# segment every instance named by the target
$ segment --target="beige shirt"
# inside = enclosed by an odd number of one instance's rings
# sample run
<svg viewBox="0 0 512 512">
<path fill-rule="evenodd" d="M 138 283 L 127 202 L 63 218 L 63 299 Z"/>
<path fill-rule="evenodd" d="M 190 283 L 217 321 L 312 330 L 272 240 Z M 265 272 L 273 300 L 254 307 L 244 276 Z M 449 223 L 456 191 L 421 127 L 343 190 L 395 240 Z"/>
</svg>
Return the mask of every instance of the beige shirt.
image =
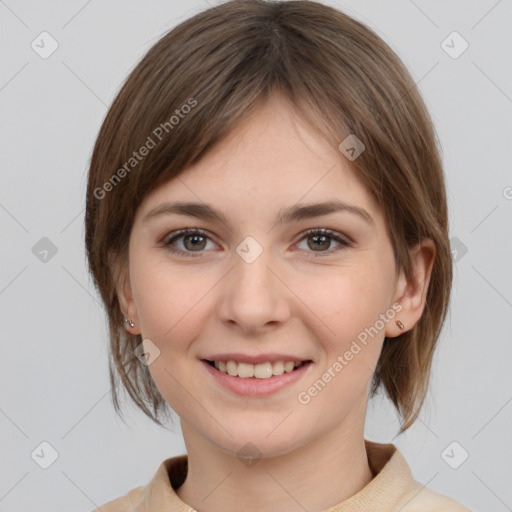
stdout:
<svg viewBox="0 0 512 512">
<path fill-rule="evenodd" d="M 383 444 L 365 440 L 369 464 L 375 476 L 364 488 L 348 499 L 326 510 L 325 512 L 357 512 L 362 511 L 385 512 L 472 512 L 467 508 L 449 497 L 430 490 L 414 480 L 408 464 L 399 450 L 392 444 Z M 152 480 L 147 485 L 135 488 L 125 495 L 103 505 L 92 512 L 198 512 L 179 498 L 175 491 L 185 480 L 187 472 L 187 454 L 163 460 Z"/>
</svg>

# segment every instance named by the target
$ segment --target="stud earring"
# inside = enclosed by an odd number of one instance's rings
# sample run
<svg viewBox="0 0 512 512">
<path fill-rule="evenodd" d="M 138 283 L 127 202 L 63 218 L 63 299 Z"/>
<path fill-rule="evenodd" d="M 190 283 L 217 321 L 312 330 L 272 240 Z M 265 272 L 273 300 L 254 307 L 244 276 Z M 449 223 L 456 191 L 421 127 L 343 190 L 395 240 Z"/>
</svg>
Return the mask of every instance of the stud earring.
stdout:
<svg viewBox="0 0 512 512">
<path fill-rule="evenodd" d="M 396 320 L 396 325 L 402 330 L 403 330 L 405 326 L 404 325 L 400 320 Z"/>
<path fill-rule="evenodd" d="M 129 324 L 130 327 L 134 327 L 135 325 L 132 321 L 132 320 L 126 317 L 124 318 L 124 322 Z"/>
</svg>

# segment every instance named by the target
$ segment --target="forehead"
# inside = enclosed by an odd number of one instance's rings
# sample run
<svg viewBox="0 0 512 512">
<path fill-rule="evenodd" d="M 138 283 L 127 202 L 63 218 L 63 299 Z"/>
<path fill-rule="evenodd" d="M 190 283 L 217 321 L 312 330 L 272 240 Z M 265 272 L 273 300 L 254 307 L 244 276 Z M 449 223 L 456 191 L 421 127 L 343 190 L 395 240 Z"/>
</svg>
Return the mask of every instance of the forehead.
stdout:
<svg viewBox="0 0 512 512">
<path fill-rule="evenodd" d="M 141 207 L 141 215 L 145 214 L 161 202 L 175 200 L 214 203 L 218 208 L 260 216 L 270 209 L 277 210 L 295 203 L 310 203 L 331 200 L 338 200 L 357 205 L 370 212 L 373 217 L 379 215 L 379 208 L 358 178 L 348 160 L 323 137 L 304 122 L 295 112 L 289 103 L 279 98 L 271 98 L 211 149 L 200 161 L 182 171 L 179 175 L 165 183 L 146 197 Z"/>
</svg>

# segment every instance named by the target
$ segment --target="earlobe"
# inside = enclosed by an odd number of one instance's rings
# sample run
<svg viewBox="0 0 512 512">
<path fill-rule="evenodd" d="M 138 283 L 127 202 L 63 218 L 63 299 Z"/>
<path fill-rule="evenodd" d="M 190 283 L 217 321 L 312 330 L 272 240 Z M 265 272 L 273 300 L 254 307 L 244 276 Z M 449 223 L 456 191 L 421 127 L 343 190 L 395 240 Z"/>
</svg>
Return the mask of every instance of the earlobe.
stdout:
<svg viewBox="0 0 512 512">
<path fill-rule="evenodd" d="M 390 322 L 385 330 L 385 337 L 390 338 L 397 337 L 407 331 L 406 326 L 403 321 L 404 317 L 401 313 L 403 309 L 402 299 L 397 299 L 399 300 L 395 301 L 391 309 L 393 309 L 396 313 L 396 318 L 394 322 Z"/>
<path fill-rule="evenodd" d="M 386 329 L 386 337 L 392 338 L 398 336 L 407 330 L 412 329 L 422 316 L 425 307 L 427 294 L 436 251 L 434 242 L 429 238 L 427 238 L 413 248 L 410 253 L 411 263 L 413 274 L 413 280 L 406 281 L 403 271 L 401 272 L 397 287 L 397 291 L 399 298 L 395 302 L 401 305 L 400 311 L 397 315 L 397 320 Z"/>
<path fill-rule="evenodd" d="M 424 309 L 436 251 L 434 242 L 430 239 L 426 239 L 416 246 L 412 252 L 411 257 L 415 282 L 412 285 L 410 296 L 412 302 L 411 307 L 412 311 L 418 310 L 421 315 Z"/>
<path fill-rule="evenodd" d="M 119 304 L 124 320 L 123 324 L 126 329 L 133 334 L 141 334 L 137 327 L 138 323 L 138 319 L 136 307 L 131 288 L 129 273 L 127 266 L 114 256 L 110 254 L 108 259 L 115 288 Z"/>
<path fill-rule="evenodd" d="M 133 328 L 134 326 L 135 328 L 135 325 L 130 318 L 126 317 L 124 319 L 124 323 L 129 325 L 129 326 Z"/>
<path fill-rule="evenodd" d="M 124 326 L 131 334 L 141 334 L 139 327 L 139 322 L 135 302 L 132 296 L 131 286 L 128 273 L 123 272 L 121 275 L 121 279 L 117 288 L 118 299 L 122 312 L 124 315 Z"/>
</svg>

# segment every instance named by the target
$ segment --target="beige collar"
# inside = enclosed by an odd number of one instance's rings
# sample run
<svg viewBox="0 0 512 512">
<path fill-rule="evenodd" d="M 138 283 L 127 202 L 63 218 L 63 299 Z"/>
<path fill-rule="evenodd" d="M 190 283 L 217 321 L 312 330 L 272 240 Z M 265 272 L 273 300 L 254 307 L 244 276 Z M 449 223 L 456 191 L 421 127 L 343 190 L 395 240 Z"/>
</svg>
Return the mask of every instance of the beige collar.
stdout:
<svg viewBox="0 0 512 512">
<path fill-rule="evenodd" d="M 387 512 L 392 510 L 393 506 L 400 503 L 411 489 L 416 486 L 407 462 L 393 444 L 383 444 L 365 440 L 365 444 L 371 469 L 376 476 L 362 489 L 347 500 L 326 510 L 325 512 L 351 512 L 371 510 L 373 512 Z M 175 489 L 180 488 L 186 477 L 188 460 L 187 455 L 181 455 L 164 460 L 148 485 L 132 490 L 129 495 L 134 507 L 134 512 L 196 512 L 192 508 L 181 500 L 176 493 Z"/>
</svg>

